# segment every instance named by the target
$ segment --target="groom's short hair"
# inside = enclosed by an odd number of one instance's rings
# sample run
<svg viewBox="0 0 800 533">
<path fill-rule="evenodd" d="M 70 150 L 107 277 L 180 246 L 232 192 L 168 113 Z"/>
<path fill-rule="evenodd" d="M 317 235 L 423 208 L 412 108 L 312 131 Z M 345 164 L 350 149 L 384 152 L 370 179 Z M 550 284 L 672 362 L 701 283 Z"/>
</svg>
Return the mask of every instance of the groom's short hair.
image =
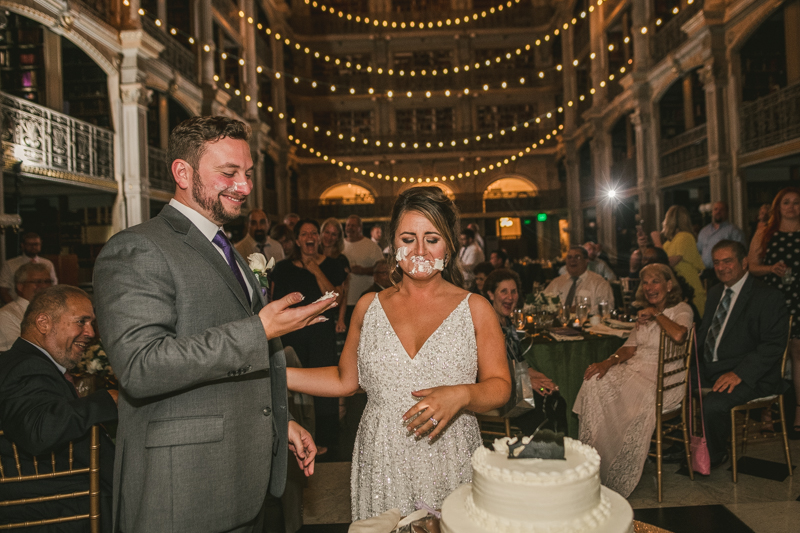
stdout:
<svg viewBox="0 0 800 533">
<path fill-rule="evenodd" d="M 193 169 L 197 168 L 208 143 L 212 143 L 224 138 L 239 139 L 248 141 L 250 136 L 250 127 L 241 121 L 222 116 L 205 116 L 201 117 L 194 117 L 184 121 L 174 128 L 169 137 L 167 153 L 167 163 L 170 174 L 173 161 L 178 159 L 187 161 Z"/>
</svg>

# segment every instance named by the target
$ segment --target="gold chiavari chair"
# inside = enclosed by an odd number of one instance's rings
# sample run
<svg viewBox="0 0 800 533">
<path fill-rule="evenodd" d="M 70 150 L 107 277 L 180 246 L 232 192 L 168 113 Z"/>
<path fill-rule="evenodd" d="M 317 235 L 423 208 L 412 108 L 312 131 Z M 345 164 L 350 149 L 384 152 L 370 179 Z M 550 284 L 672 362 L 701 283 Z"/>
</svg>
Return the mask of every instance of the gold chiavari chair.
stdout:
<svg viewBox="0 0 800 533">
<path fill-rule="evenodd" d="M 792 475 L 791 455 L 787 436 L 783 393 L 753 400 L 744 404 L 736 406 L 731 409 L 731 446 L 732 474 L 733 482 L 737 484 L 737 468 L 736 435 L 737 431 L 736 418 L 736 412 L 744 412 L 744 418 L 742 426 L 742 456 L 746 451 L 746 447 L 748 440 L 748 426 L 750 418 L 750 411 L 754 409 L 772 409 L 773 405 L 778 404 L 780 420 L 774 420 L 773 423 L 780 424 L 787 466 L 789 475 Z M 787 344 L 783 354 L 780 373 L 784 375 L 790 340 L 793 317 L 790 315 L 787 339 Z M 750 442 L 755 439 L 750 438 Z"/>
<path fill-rule="evenodd" d="M 674 342 L 663 329 L 661 332 L 656 393 L 656 425 L 654 435 L 651 440 L 656 446 L 656 451 L 647 455 L 656 458 L 657 470 L 658 502 L 662 502 L 662 449 L 664 441 L 683 442 L 685 449 L 690 479 L 694 479 L 691 463 L 691 455 L 689 438 L 690 418 L 691 414 L 688 409 L 688 403 L 690 391 L 690 380 L 689 371 L 694 331 L 692 327 L 683 342 L 679 343 Z M 680 405 L 668 412 L 664 412 L 663 407 L 664 392 L 683 386 L 684 391 L 683 399 Z M 677 380 L 665 386 L 665 380 L 673 376 L 680 376 Z M 670 434 L 678 430 L 682 430 L 682 438 L 674 437 Z M 667 366 L 672 366 L 671 370 L 666 370 Z"/>
<path fill-rule="evenodd" d="M 38 457 L 32 457 L 34 474 L 24 474 L 17 445 L 11 442 L 15 472 L 9 472 L 3 466 L 2 456 L 0 459 L 0 484 L 17 484 L 21 486 L 28 482 L 85 474 L 89 475 L 89 490 L 67 493 L 59 493 L 43 496 L 13 500 L 0 501 L 0 515 L 2 515 L 2 509 L 18 505 L 26 505 L 72 498 L 89 497 L 89 513 L 53 518 L 43 518 L 39 520 L 7 524 L 0 524 L 0 530 L 6 530 L 26 527 L 47 525 L 88 519 L 91 533 L 100 533 L 100 438 L 99 427 L 95 425 L 91 428 L 90 447 L 90 467 L 74 468 L 73 442 L 69 442 L 69 453 L 68 468 L 57 470 L 55 453 L 51 452 L 49 461 L 51 468 L 49 472 L 40 473 L 40 462 Z M 0 438 L 5 438 L 1 430 Z"/>
</svg>

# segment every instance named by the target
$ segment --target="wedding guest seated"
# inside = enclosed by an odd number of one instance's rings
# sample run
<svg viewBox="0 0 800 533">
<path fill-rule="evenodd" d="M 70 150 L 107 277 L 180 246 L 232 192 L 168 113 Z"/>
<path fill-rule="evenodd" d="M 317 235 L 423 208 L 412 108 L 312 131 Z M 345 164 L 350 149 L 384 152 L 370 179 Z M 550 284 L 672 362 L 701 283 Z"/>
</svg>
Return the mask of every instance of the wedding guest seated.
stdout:
<svg viewBox="0 0 800 533">
<path fill-rule="evenodd" d="M 682 276 L 678 274 L 672 269 L 679 284 L 684 302 L 690 306 L 693 312 L 694 318 L 694 323 L 699 324 L 701 321 L 701 316 L 697 308 L 694 303 L 694 296 L 695 294 L 694 287 L 687 282 Z M 669 257 L 664 249 L 649 245 L 642 249 L 642 262 L 643 266 L 656 263 L 666 265 L 671 267 L 669 263 Z"/>
<path fill-rule="evenodd" d="M 707 443 L 712 467 L 720 465 L 727 461 L 727 449 L 731 430 L 730 408 L 754 399 L 784 392 L 787 385 L 780 374 L 781 359 L 786 346 L 788 331 L 788 313 L 783 292 L 771 287 L 748 273 L 747 251 L 741 243 L 731 240 L 722 240 L 713 247 L 712 256 L 716 275 L 721 283 L 710 289 L 702 324 L 698 331 L 699 360 L 701 372 L 701 387 L 712 387 L 703 403 Z"/>
<path fill-rule="evenodd" d="M 511 270 L 501 268 L 493 271 L 488 277 L 484 286 L 484 293 L 491 302 L 505 337 L 506 354 L 509 361 L 524 361 L 520 340 L 511 319 L 519 298 L 521 282 L 519 276 Z M 533 434 L 543 420 L 548 417 L 547 427 L 556 431 L 566 431 L 566 404 L 559 394 L 557 385 L 544 374 L 530 367 L 528 371 L 532 388 L 538 395 L 535 399 L 535 409 L 513 419 L 512 424 L 520 428 L 525 435 Z"/>
<path fill-rule="evenodd" d="M 381 259 L 375 263 L 373 270 L 373 277 L 374 283 L 368 289 L 363 292 L 361 296 L 368 293 L 375 292 L 379 292 L 391 286 L 389 267 L 389 262 L 385 259 Z"/>
<path fill-rule="evenodd" d="M 636 300 L 641 308 L 636 327 L 624 345 L 606 360 L 590 365 L 585 372 L 583 383 L 572 410 L 580 417 L 579 440 L 596 448 L 601 457 L 600 474 L 602 484 L 627 498 L 639 482 L 655 425 L 656 384 L 661 330 L 678 343 L 684 340 L 691 325 L 693 316 L 690 307 L 683 302 L 679 286 L 669 265 L 651 264 L 641 270 L 641 282 L 636 294 Z M 681 387 L 676 387 L 664 393 L 664 410 L 668 411 L 680 404 L 685 392 Z M 668 385 L 681 377 L 676 375 L 664 381 Z"/>
<path fill-rule="evenodd" d="M 484 294 L 484 285 L 487 278 L 495 268 L 490 262 L 482 262 L 475 265 L 474 272 L 474 279 L 472 284 L 468 290 L 475 294 Z"/>
<path fill-rule="evenodd" d="M 89 467 L 90 430 L 93 425 L 117 420 L 117 391 L 99 391 L 79 399 L 68 371 L 77 365 L 95 334 L 92 325 L 95 318 L 91 301 L 86 293 L 75 287 L 62 285 L 46 289 L 33 296 L 24 316 L 20 336 L 9 350 L 0 355 L 0 428 L 6 433 L 0 440 L 0 455 L 6 475 L 16 475 L 16 467 L 10 441 L 17 445 L 23 475 L 34 475 L 33 455 L 48 454 L 37 463 L 40 475 L 51 472 L 50 451 L 55 453 L 57 470 L 65 470 L 68 466 L 70 440 L 74 445 L 74 468 Z M 78 492 L 89 489 L 88 476 L 69 476 L 0 484 L 0 501 L 41 496 L 45 494 Z M 89 512 L 88 497 L 3 507 L 1 523 L 13 523 Z M 101 527 L 103 532 L 111 532 L 111 498 L 114 446 L 101 430 L 100 456 L 101 498 Z M 58 531 L 88 532 L 86 520 L 61 524 Z"/>
<path fill-rule="evenodd" d="M 49 268 L 45 264 L 31 262 L 24 264 L 18 268 L 14 275 L 14 283 L 17 297 L 14 301 L 0 308 L 0 352 L 8 350 L 20 335 L 20 327 L 25 312 L 33 295 L 52 285 L 53 281 Z"/>
<path fill-rule="evenodd" d="M 546 288 L 545 292 L 558 294 L 562 303 L 570 307 L 575 306 L 578 302 L 577 298 L 584 297 L 590 298 L 592 313 L 597 313 L 597 304 L 602 300 L 607 300 L 613 310 L 614 302 L 613 292 L 609 283 L 602 276 L 588 270 L 589 258 L 587 250 L 580 246 L 571 246 L 566 257 L 566 272 L 552 281 Z"/>
<path fill-rule="evenodd" d="M 608 281 L 614 281 L 618 278 L 607 262 L 600 258 L 599 255 L 601 248 L 599 244 L 589 241 L 582 245 L 587 252 L 589 260 L 588 267 L 589 270 L 600 275 Z M 566 271 L 566 264 L 559 269 L 559 275 L 563 275 Z"/>
</svg>

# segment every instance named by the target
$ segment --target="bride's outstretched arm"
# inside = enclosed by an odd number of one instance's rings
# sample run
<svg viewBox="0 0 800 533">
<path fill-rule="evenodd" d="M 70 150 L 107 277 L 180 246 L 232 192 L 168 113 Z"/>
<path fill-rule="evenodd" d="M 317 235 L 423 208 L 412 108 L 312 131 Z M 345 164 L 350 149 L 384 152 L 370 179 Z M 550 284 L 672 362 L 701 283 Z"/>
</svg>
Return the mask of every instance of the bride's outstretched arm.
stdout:
<svg viewBox="0 0 800 533">
<path fill-rule="evenodd" d="M 469 301 L 474 325 L 478 351 L 478 380 L 477 384 L 437 387 L 412 393 L 423 398 L 403 416 L 405 420 L 411 419 L 419 412 L 424 411 L 408 425 L 409 430 L 421 435 L 430 430 L 429 438 L 435 438 L 459 411 L 485 412 L 503 406 L 510 397 L 511 383 L 505 349 L 505 341 L 493 308 L 484 298 L 473 296 Z M 436 420 L 435 425 L 430 419 Z"/>
<path fill-rule="evenodd" d="M 350 327 L 338 366 L 315 368 L 287 368 L 287 387 L 290 391 L 303 393 L 321 397 L 341 397 L 353 395 L 358 391 L 357 351 L 364 315 L 375 295 L 371 293 L 361 298 L 355 307 L 350 323 Z"/>
</svg>

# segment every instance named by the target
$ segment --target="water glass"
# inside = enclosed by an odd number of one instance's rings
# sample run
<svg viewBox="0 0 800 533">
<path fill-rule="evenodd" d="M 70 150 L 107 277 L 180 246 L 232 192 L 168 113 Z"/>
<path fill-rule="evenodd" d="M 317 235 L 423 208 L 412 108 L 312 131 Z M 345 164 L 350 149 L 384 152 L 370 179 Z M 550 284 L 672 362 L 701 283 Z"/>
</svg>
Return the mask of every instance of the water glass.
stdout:
<svg viewBox="0 0 800 533">
<path fill-rule="evenodd" d="M 783 276 L 782 277 L 782 283 L 784 286 L 791 285 L 793 281 L 792 271 L 791 267 L 787 267 Z"/>
<path fill-rule="evenodd" d="M 599 313 L 601 317 L 605 320 L 609 319 L 611 315 L 611 307 L 608 301 L 604 299 L 599 301 L 598 306 Z"/>
<path fill-rule="evenodd" d="M 584 303 L 585 302 L 580 302 L 577 308 L 577 317 L 582 325 L 587 319 L 589 314 L 589 306 Z"/>
<path fill-rule="evenodd" d="M 513 313 L 513 320 L 516 330 L 525 330 L 525 319 L 524 314 L 522 309 L 515 309 Z"/>
</svg>

